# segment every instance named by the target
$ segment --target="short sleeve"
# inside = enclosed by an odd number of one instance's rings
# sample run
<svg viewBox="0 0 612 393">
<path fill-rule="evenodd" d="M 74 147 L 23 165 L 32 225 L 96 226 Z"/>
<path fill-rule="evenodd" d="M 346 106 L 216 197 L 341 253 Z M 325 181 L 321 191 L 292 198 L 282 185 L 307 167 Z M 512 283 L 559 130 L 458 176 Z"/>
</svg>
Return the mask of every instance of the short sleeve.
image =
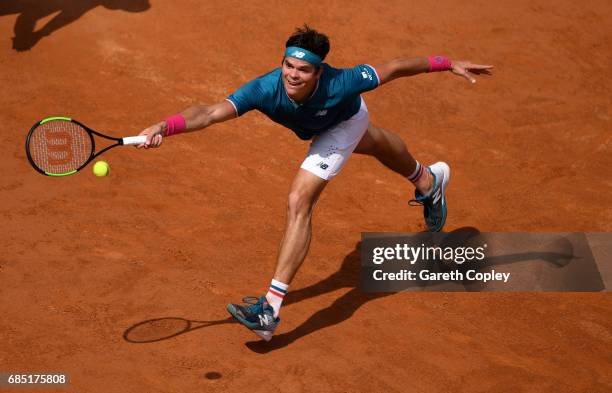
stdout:
<svg viewBox="0 0 612 393">
<path fill-rule="evenodd" d="M 263 90 L 261 88 L 259 80 L 255 79 L 243 85 L 235 92 L 226 98 L 231 103 L 232 103 L 237 112 L 237 116 L 240 116 L 251 110 L 260 108 L 263 94 Z"/>
<path fill-rule="evenodd" d="M 346 93 L 351 94 L 358 94 L 375 89 L 379 84 L 379 79 L 375 70 L 372 66 L 365 64 L 361 64 L 349 69 L 344 69 L 342 73 L 342 79 Z"/>
</svg>

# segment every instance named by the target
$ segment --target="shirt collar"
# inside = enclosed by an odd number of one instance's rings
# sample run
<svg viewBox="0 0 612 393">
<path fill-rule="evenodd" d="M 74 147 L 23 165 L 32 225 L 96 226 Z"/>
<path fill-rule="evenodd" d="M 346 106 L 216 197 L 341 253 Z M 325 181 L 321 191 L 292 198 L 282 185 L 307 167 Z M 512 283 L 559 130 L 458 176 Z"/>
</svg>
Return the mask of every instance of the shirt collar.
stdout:
<svg viewBox="0 0 612 393">
<path fill-rule="evenodd" d="M 295 108 L 305 105 L 316 93 L 318 89 L 320 81 L 320 77 L 317 81 L 315 88 L 309 97 L 301 103 L 299 103 L 295 101 L 290 97 L 288 95 L 284 87 L 284 82 L 282 79 L 282 75 L 281 78 L 281 82 L 283 90 L 286 96 L 290 101 Z"/>
</svg>

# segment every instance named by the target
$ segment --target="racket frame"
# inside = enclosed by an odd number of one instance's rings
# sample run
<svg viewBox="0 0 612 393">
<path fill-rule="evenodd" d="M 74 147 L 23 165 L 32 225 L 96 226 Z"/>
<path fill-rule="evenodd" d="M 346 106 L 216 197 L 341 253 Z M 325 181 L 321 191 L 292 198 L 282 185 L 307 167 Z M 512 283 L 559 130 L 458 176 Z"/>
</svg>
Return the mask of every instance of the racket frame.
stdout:
<svg viewBox="0 0 612 393">
<path fill-rule="evenodd" d="M 25 145 L 27 158 L 32 167 L 38 172 L 46 176 L 59 177 L 68 176 L 76 173 L 85 167 L 98 156 L 110 149 L 114 147 L 124 145 L 123 138 L 117 138 L 108 136 L 93 130 L 76 120 L 68 117 L 57 116 L 46 118 L 34 124 L 30 129 L 27 136 Z M 31 156 L 29 147 L 30 145 L 30 140 L 36 128 L 50 121 L 66 121 L 74 123 L 83 128 L 88 134 L 90 138 L 92 146 L 90 156 L 80 167 L 71 171 L 64 173 L 53 173 L 45 172 L 35 164 Z M 115 144 L 110 145 L 96 153 L 95 150 L 95 140 L 93 136 L 94 135 L 116 142 Z"/>
</svg>

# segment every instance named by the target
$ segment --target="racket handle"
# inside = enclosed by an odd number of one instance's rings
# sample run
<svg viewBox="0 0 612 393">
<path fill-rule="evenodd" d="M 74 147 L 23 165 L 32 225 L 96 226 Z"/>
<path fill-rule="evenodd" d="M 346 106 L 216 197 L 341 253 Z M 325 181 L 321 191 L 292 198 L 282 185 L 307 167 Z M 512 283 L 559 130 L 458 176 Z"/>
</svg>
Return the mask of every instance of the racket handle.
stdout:
<svg viewBox="0 0 612 393">
<path fill-rule="evenodd" d="M 146 135 L 142 135 L 138 136 L 128 137 L 123 138 L 123 145 L 137 145 L 142 144 L 146 142 Z"/>
</svg>

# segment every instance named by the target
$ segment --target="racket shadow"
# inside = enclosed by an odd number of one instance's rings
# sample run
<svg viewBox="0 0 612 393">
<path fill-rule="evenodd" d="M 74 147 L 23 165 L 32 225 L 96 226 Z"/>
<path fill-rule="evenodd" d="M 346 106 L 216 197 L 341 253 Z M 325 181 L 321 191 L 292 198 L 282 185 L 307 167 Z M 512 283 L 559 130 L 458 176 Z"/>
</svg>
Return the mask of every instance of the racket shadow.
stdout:
<svg viewBox="0 0 612 393">
<path fill-rule="evenodd" d="M 207 327 L 225 324 L 236 323 L 234 319 L 230 317 L 223 319 L 207 321 L 194 321 L 178 317 L 165 317 L 161 318 L 152 319 L 140 322 L 126 329 L 123 335 L 123 339 L 128 342 L 136 344 L 151 343 L 169 339 Z"/>
</svg>

